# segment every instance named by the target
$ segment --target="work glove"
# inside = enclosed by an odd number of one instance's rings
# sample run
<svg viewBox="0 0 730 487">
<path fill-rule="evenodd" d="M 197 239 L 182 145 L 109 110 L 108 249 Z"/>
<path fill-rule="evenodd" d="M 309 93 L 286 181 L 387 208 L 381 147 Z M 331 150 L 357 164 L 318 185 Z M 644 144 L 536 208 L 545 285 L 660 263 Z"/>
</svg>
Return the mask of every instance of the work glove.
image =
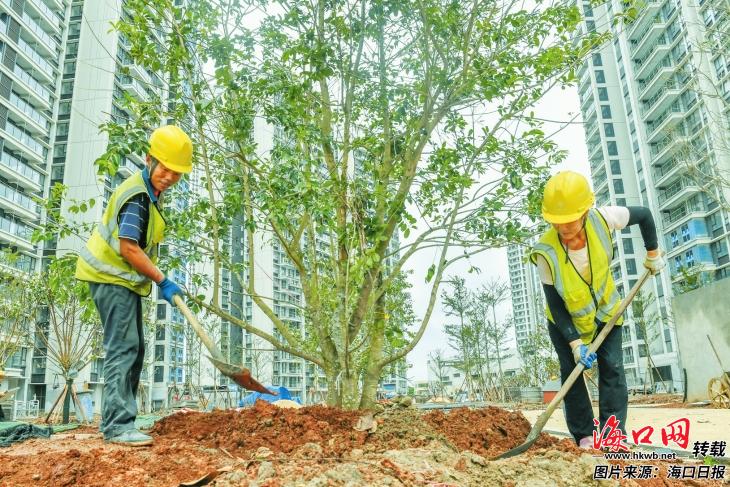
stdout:
<svg viewBox="0 0 730 487">
<path fill-rule="evenodd" d="M 179 285 L 165 277 L 158 285 L 163 298 L 172 305 L 175 306 L 173 299 L 174 295 L 184 296 L 183 290 L 181 289 Z"/>
<path fill-rule="evenodd" d="M 594 362 L 597 358 L 596 353 L 588 353 L 588 346 L 582 343 L 572 348 L 574 359 L 576 363 L 580 362 L 584 365 L 586 369 L 591 369 Z"/>
<path fill-rule="evenodd" d="M 658 274 L 666 265 L 666 260 L 664 257 L 664 252 L 660 251 L 655 257 L 651 257 L 647 256 L 644 263 L 644 267 L 650 271 L 653 276 Z"/>
</svg>

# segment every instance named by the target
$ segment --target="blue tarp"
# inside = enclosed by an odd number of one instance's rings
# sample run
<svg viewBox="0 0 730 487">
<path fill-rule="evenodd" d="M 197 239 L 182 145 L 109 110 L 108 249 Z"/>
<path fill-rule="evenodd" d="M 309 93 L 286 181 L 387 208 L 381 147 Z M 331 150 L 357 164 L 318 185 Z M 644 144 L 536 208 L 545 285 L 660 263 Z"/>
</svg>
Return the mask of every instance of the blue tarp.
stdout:
<svg viewBox="0 0 730 487">
<path fill-rule="evenodd" d="M 253 406 L 258 398 L 267 402 L 272 402 L 283 399 L 292 400 L 300 404 L 302 403 L 298 397 L 293 397 L 288 389 L 282 386 L 275 386 L 267 385 L 266 388 L 272 391 L 276 391 L 279 395 L 264 394 L 257 392 L 252 393 L 240 400 L 238 406 L 241 407 Z"/>
</svg>

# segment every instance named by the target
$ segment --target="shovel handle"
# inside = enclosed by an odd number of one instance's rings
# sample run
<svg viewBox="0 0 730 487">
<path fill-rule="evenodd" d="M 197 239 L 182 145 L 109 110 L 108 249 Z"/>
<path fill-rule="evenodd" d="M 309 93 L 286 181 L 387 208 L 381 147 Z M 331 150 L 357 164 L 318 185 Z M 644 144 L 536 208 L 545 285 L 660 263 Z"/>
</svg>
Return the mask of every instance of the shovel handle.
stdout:
<svg viewBox="0 0 730 487">
<path fill-rule="evenodd" d="M 174 295 L 173 299 L 175 304 L 181 311 L 196 333 L 210 353 L 215 358 L 221 361 L 225 361 L 222 354 L 210 337 L 205 331 L 195 316 L 187 306 L 180 295 Z"/>
</svg>

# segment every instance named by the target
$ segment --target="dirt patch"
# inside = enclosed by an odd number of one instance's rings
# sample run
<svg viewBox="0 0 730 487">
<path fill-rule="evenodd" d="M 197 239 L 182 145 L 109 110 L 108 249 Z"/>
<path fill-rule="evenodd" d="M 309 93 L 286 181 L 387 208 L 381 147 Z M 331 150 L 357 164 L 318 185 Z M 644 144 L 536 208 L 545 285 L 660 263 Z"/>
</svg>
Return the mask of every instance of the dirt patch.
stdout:
<svg viewBox="0 0 730 487">
<path fill-rule="evenodd" d="M 573 442 L 542 435 L 528 452 L 510 459 L 490 461 L 491 457 L 520 444 L 530 431 L 530 424 L 520 412 L 511 412 L 495 407 L 474 410 L 465 408 L 424 413 L 416 409 L 391 406 L 375 416 L 378 426 L 374 433 L 353 430 L 360 413 L 318 406 L 295 409 L 281 409 L 259 401 L 253 408 L 202 413 L 194 412 L 173 414 L 158 422 L 151 432 L 156 441 L 151 448 L 134 449 L 105 444 L 93 429 L 54 435 L 49 439 L 34 439 L 0 451 L 0 487 L 22 485 L 64 486 L 83 485 L 168 486 L 191 481 L 215 472 L 211 484 L 221 487 L 244 486 L 369 486 L 373 485 L 450 487 L 465 486 L 620 485 L 615 481 L 597 483 L 592 477 L 596 465 L 607 461 L 576 448 Z M 692 485 L 664 479 L 667 465 L 675 462 L 658 462 L 657 478 L 650 483 L 641 480 L 638 485 Z M 636 485 L 630 481 L 622 481 L 622 485 Z M 693 485 L 717 485 L 707 482 Z"/>
<path fill-rule="evenodd" d="M 254 407 L 237 410 L 218 410 L 211 413 L 194 412 L 169 416 L 156 423 L 150 434 L 166 441 L 192 441 L 201 446 L 212 448 L 223 448 L 234 455 L 242 456 L 249 455 L 264 446 L 274 452 L 288 453 L 306 443 L 315 443 L 322 446 L 326 456 L 340 456 L 346 452 L 363 445 L 367 437 L 367 433 L 354 431 L 353 427 L 361 413 L 322 406 L 313 406 L 296 409 L 282 409 L 262 401 L 257 401 Z"/>
<path fill-rule="evenodd" d="M 481 409 L 458 408 L 445 413 L 439 410 L 431 411 L 423 417 L 424 421 L 430 425 L 437 431 L 445 435 L 448 440 L 461 450 L 468 450 L 490 458 L 500 454 L 519 445 L 524 441 L 531 429 L 529 421 L 519 412 L 511 412 L 493 406 Z M 559 441 L 553 437 L 542 433 L 531 449 L 551 447 Z"/>
</svg>

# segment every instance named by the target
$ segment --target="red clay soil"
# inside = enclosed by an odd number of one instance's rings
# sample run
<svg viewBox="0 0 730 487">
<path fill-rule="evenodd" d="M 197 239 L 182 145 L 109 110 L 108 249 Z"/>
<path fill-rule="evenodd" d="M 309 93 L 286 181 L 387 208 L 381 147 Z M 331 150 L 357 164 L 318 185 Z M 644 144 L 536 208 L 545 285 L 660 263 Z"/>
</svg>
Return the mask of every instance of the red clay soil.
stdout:
<svg viewBox="0 0 730 487">
<path fill-rule="evenodd" d="M 469 450 L 489 459 L 521 444 L 526 438 L 531 429 L 529 421 L 519 412 L 512 412 L 496 407 L 488 407 L 483 409 L 458 408 L 445 413 L 439 410 L 431 411 L 422 418 L 435 429 L 445 435 L 449 441 L 462 450 Z M 552 447 L 559 441 L 543 432 L 530 450 Z M 560 449 L 564 451 L 580 451 L 570 448 L 570 442 L 562 440 Z"/>
<path fill-rule="evenodd" d="M 321 406 L 314 406 L 298 409 L 279 408 L 263 401 L 257 401 L 254 407 L 240 410 L 220 410 L 209 413 L 194 412 L 169 416 L 156 423 L 151 432 L 152 436 L 163 438 L 167 441 L 190 441 L 202 446 L 212 448 L 223 448 L 234 456 L 247 457 L 261 447 L 265 447 L 274 452 L 289 453 L 305 443 L 316 443 L 322 446 L 325 456 L 339 456 L 363 445 L 368 433 L 355 431 L 353 427 L 361 413 L 354 411 L 347 411 Z"/>
</svg>

